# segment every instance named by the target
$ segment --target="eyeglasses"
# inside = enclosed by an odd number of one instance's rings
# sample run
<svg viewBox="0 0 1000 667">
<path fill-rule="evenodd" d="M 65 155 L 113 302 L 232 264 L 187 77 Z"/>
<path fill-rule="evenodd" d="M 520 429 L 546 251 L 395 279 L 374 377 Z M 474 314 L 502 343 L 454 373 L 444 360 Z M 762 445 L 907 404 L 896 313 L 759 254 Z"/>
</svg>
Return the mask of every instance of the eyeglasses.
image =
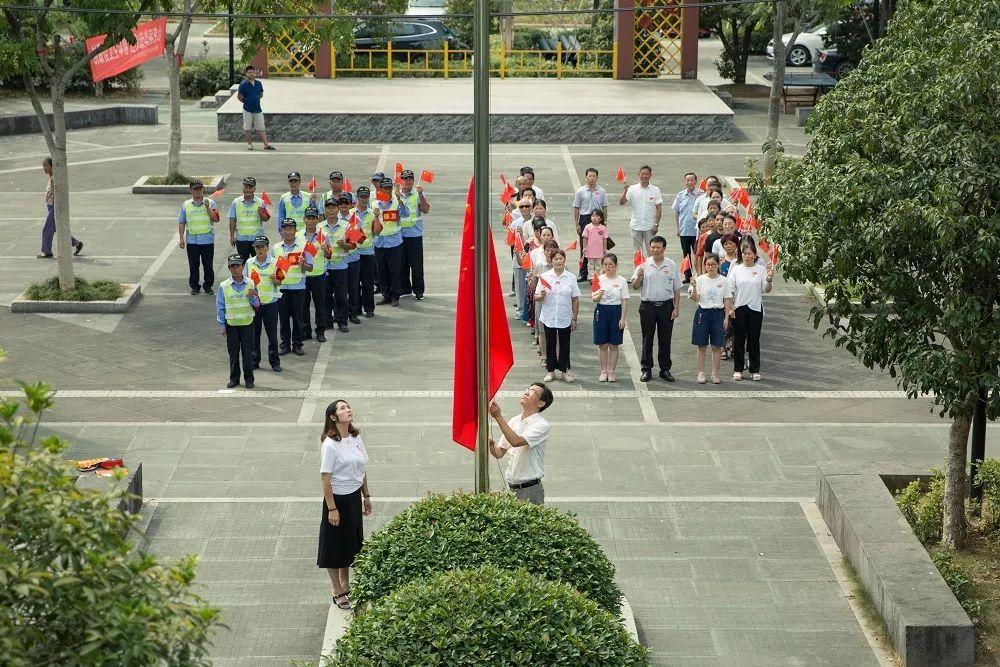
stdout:
<svg viewBox="0 0 1000 667">
<path fill-rule="evenodd" d="M 529 204 L 525 204 L 527 205 L 519 205 L 519 208 L 531 208 L 531 205 Z"/>
</svg>

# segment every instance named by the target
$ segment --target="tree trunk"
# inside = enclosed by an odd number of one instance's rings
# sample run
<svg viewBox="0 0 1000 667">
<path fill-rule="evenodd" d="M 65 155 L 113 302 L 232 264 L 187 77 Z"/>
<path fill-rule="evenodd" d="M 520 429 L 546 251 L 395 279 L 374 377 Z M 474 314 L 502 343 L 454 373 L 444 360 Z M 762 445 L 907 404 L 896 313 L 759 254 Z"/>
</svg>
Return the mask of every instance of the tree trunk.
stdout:
<svg viewBox="0 0 1000 667">
<path fill-rule="evenodd" d="M 60 287 L 64 290 L 72 290 L 75 286 L 70 218 L 68 161 L 66 147 L 66 141 L 64 81 L 62 76 L 52 77 L 51 99 L 53 122 L 53 148 L 51 157 L 53 161 L 54 212 L 56 227 L 56 253 Z"/>
<path fill-rule="evenodd" d="M 170 96 L 170 132 L 169 139 L 167 176 L 171 177 L 180 174 L 180 155 L 182 139 L 181 116 L 181 100 L 179 78 L 179 71 L 185 52 L 191 22 L 192 0 L 184 0 L 183 10 L 185 13 L 177 30 L 172 37 L 166 40 L 165 49 L 168 62 L 168 72 Z"/>
<path fill-rule="evenodd" d="M 772 32 L 774 57 L 770 92 L 768 104 L 767 145 L 769 146 L 764 153 L 763 173 L 765 181 L 769 183 L 773 177 L 776 159 L 776 152 L 773 140 L 777 139 L 780 120 L 780 96 L 784 81 L 786 61 L 785 46 L 783 39 L 783 28 L 785 21 L 785 2 L 774 2 L 773 28 Z M 794 40 L 797 35 L 793 35 L 790 44 L 794 45 Z"/>
<path fill-rule="evenodd" d="M 509 51 L 513 48 L 514 20 L 514 16 L 506 16 L 501 19 L 501 33 L 505 49 Z M 509 13 L 513 11 L 513 0 L 503 0 L 501 11 L 505 13 Z"/>
<path fill-rule="evenodd" d="M 967 454 L 967 444 L 971 421 L 968 414 L 954 418 L 949 433 L 948 453 L 945 474 L 944 520 L 942 542 L 954 548 L 962 548 L 966 535 L 965 502 L 967 491 L 966 476 Z"/>
<path fill-rule="evenodd" d="M 734 36 L 737 40 L 736 45 L 736 51 L 737 57 L 733 59 L 734 69 L 734 84 L 746 85 L 747 66 L 749 51 L 753 30 L 753 25 L 748 22 L 744 27 L 744 31 L 741 36 L 738 29 L 734 29 Z"/>
</svg>

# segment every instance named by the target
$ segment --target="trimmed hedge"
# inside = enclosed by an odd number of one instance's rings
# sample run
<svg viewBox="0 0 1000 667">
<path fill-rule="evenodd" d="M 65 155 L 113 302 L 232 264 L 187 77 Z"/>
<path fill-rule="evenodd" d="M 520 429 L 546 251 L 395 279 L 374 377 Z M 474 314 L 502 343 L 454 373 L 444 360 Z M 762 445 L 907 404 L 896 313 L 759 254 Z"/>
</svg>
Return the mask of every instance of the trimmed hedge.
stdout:
<svg viewBox="0 0 1000 667">
<path fill-rule="evenodd" d="M 220 90 L 224 90 L 229 88 L 228 60 L 197 60 L 183 63 L 179 75 L 180 91 L 183 98 L 198 98 L 213 95 Z"/>
<path fill-rule="evenodd" d="M 336 651 L 327 665 L 338 667 L 355 667 L 377 665 L 440 665 L 479 667 L 483 665 L 544 665 L 548 667 L 624 667 L 648 665 L 648 651 L 633 640 L 614 616 L 566 584 L 547 581 L 523 570 L 509 571 L 489 566 L 473 570 L 456 570 L 413 582 L 378 601 L 370 610 L 356 615 L 345 635 L 337 642 Z"/>
<path fill-rule="evenodd" d="M 509 494 L 429 495 L 395 517 L 366 542 L 355 563 L 355 576 L 352 585 L 352 601 L 363 607 L 374 603 L 404 584 L 431 574 L 456 569 L 469 569 L 487 565 L 511 569 L 520 568 L 549 580 L 567 583 L 616 616 L 620 613 L 621 592 L 614 580 L 614 567 L 591 535 L 570 516 L 553 509 L 522 502 Z"/>
</svg>

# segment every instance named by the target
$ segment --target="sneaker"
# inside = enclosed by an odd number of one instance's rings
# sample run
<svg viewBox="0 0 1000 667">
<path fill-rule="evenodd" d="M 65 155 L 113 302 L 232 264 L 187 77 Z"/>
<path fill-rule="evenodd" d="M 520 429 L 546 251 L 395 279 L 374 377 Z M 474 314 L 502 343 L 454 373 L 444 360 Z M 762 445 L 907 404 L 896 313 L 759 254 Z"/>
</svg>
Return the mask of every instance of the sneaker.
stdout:
<svg viewBox="0 0 1000 667">
<path fill-rule="evenodd" d="M 298 356 L 304 356 L 304 352 L 301 346 L 297 347 L 293 347 L 292 349 L 292 353 Z"/>
<path fill-rule="evenodd" d="M 554 379 L 554 373 L 552 372 L 548 372 L 543 378 L 543 382 L 552 382 Z"/>
<path fill-rule="evenodd" d="M 752 381 L 761 381 L 762 377 L 760 373 L 753 373 L 751 377 Z"/>
<path fill-rule="evenodd" d="M 210 295 L 214 294 L 213 289 L 211 286 L 208 286 L 204 287 L 204 292 L 209 295 Z"/>
<path fill-rule="evenodd" d="M 75 256 L 79 255 L 82 251 L 84 245 L 82 241 L 78 241 L 76 245 L 75 244 L 74 256 Z"/>
<path fill-rule="evenodd" d="M 248 144 L 247 149 L 248 151 L 252 151 L 253 150 L 253 146 L 252 144 Z"/>
<path fill-rule="evenodd" d="M 608 373 L 608 382 L 617 382 L 617 380 L 616 373 L 613 371 Z"/>
<path fill-rule="evenodd" d="M 424 295 L 422 294 L 415 294 L 414 296 L 415 300 L 420 301 L 424 300 Z"/>
<path fill-rule="evenodd" d="M 608 380 L 609 375 L 607 371 L 601 371 L 599 375 L 598 381 L 601 382 L 607 382 Z"/>
<path fill-rule="evenodd" d="M 338 330 L 343 333 L 347 333 L 349 331 L 349 327 L 344 324 L 340 324 L 342 325 L 338 325 Z"/>
<path fill-rule="evenodd" d="M 54 259 L 54 254 L 48 253 L 41 253 L 36 256 L 37 259 Z"/>
<path fill-rule="evenodd" d="M 268 144 L 264 146 L 264 150 L 267 151 L 276 151 L 276 149 L 273 145 L 269 144 Z"/>
<path fill-rule="evenodd" d="M 281 345 L 283 346 L 279 346 L 278 354 L 282 356 L 290 353 L 290 348 L 286 345 Z"/>
<path fill-rule="evenodd" d="M 561 379 L 568 383 L 572 383 L 576 380 L 571 371 L 566 371 L 561 374 Z"/>
<path fill-rule="evenodd" d="M 318 342 L 322 343 L 327 341 L 327 340 L 324 333 L 322 332 L 317 332 L 316 337 L 317 342 Z"/>
<path fill-rule="evenodd" d="M 718 374 L 713 373 L 711 377 L 711 382 L 714 384 L 720 384 L 721 380 Z"/>
<path fill-rule="evenodd" d="M 733 375 L 733 380 L 736 381 L 740 381 L 743 379 L 742 376 L 742 372 L 734 372 Z"/>
<path fill-rule="evenodd" d="M 697 378 L 697 383 L 700 384 L 705 384 L 706 382 L 706 377 L 704 373 L 698 373 Z"/>
</svg>

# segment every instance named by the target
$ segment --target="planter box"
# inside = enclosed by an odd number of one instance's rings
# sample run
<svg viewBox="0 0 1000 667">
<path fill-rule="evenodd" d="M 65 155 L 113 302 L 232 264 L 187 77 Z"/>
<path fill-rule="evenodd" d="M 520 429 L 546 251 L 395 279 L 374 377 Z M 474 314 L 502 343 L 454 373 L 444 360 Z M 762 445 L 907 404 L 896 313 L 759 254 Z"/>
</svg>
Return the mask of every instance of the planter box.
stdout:
<svg viewBox="0 0 1000 667">
<path fill-rule="evenodd" d="M 113 314 L 128 312 L 141 296 L 140 286 L 136 284 L 123 284 L 124 292 L 121 298 L 114 301 L 93 301 L 87 302 L 65 301 L 39 301 L 27 299 L 25 292 L 12 302 L 10 310 L 14 313 L 72 313 Z"/>
<path fill-rule="evenodd" d="M 130 495 L 122 500 L 118 506 L 120 512 L 134 514 L 140 511 L 143 501 L 142 464 L 136 460 L 124 459 L 123 461 L 128 472 L 126 477 L 119 482 L 112 477 L 103 477 L 92 474 L 81 474 L 76 480 L 76 486 L 81 489 L 94 490 L 103 492 L 113 488 L 125 488 Z"/>
<path fill-rule="evenodd" d="M 132 194 L 155 194 L 188 195 L 189 191 L 188 185 L 149 185 L 145 182 L 152 177 L 148 175 L 142 175 L 135 183 L 132 187 Z M 205 183 L 205 189 L 208 194 L 225 186 L 226 181 L 230 178 L 230 173 L 213 176 L 210 182 Z"/>
<path fill-rule="evenodd" d="M 809 291 L 812 297 L 822 304 L 825 304 L 827 308 L 834 311 L 837 310 L 837 302 L 826 300 L 824 287 L 814 284 L 809 286 Z M 852 300 L 851 303 L 861 314 L 868 315 L 875 314 L 877 311 L 875 307 L 866 308 L 862 306 L 861 302 Z M 891 311 L 894 311 L 894 302 L 887 303 Z"/>
</svg>

